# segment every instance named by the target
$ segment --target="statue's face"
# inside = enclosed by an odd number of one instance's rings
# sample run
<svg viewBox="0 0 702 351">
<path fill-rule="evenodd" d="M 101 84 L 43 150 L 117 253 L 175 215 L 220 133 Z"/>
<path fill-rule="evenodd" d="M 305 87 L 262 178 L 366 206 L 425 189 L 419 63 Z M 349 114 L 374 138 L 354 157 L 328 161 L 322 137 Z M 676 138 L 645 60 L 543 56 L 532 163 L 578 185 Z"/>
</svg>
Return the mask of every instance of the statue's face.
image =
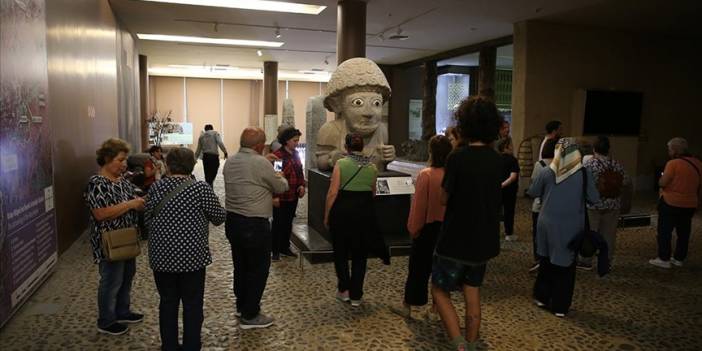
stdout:
<svg viewBox="0 0 702 351">
<path fill-rule="evenodd" d="M 382 106 L 383 102 L 381 94 L 376 92 L 357 92 L 345 95 L 342 104 L 343 116 L 345 119 L 349 131 L 359 133 L 364 136 L 370 135 L 375 132 L 378 127 L 381 120 Z"/>
</svg>

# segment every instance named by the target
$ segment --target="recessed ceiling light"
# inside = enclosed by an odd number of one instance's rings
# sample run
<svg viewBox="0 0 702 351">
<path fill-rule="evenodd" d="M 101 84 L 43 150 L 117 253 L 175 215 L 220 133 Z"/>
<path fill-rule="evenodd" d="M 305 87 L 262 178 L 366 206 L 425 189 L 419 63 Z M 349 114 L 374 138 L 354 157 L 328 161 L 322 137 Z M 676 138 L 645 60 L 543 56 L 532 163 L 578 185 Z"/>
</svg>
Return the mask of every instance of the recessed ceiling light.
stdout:
<svg viewBox="0 0 702 351">
<path fill-rule="evenodd" d="M 254 0 L 141 0 L 144 1 L 188 5 L 230 8 L 253 10 L 307 14 L 317 15 L 324 10 L 326 6 L 276 1 Z"/>
<path fill-rule="evenodd" d="M 263 55 L 261 50 L 257 50 L 257 56 L 261 57 Z"/>
<path fill-rule="evenodd" d="M 183 36 L 173 35 L 149 34 L 137 33 L 137 38 L 145 40 L 165 41 L 174 42 L 197 43 L 238 46 L 248 46 L 279 47 L 285 44 L 282 42 L 277 42 L 239 39 L 214 38 L 206 37 Z"/>
</svg>

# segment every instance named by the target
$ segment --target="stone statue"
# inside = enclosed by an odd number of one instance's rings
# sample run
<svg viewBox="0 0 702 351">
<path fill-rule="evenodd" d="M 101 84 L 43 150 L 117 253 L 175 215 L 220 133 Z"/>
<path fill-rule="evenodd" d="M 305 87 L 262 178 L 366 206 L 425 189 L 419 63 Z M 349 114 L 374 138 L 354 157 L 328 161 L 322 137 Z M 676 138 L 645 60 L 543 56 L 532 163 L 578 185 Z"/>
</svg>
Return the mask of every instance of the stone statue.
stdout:
<svg viewBox="0 0 702 351">
<path fill-rule="evenodd" d="M 282 118 L 281 125 L 283 125 L 291 127 L 295 127 L 294 109 L 293 100 L 288 98 L 283 101 L 282 110 Z"/>
<path fill-rule="evenodd" d="M 385 169 L 385 164 L 395 159 L 395 148 L 391 145 L 387 145 L 388 137 L 387 127 L 381 123 L 381 118 L 383 102 L 388 100 L 391 90 L 387 81 L 379 67 L 371 60 L 364 58 L 352 58 L 340 64 L 332 75 L 328 83 L 324 105 L 328 110 L 336 113 L 336 119 L 325 123 L 319 131 L 317 142 L 316 161 L 318 169 L 327 170 L 332 168 L 337 160 L 344 156 L 344 138 L 347 133 L 355 132 L 361 134 L 364 138 L 364 155 L 371 157 L 381 171 Z"/>
<path fill-rule="evenodd" d="M 316 150 L 318 133 L 321 127 L 326 121 L 326 111 L 324 107 L 322 96 L 309 97 L 306 109 L 306 146 L 305 165 L 306 169 L 316 168 L 316 159 L 315 154 Z"/>
</svg>

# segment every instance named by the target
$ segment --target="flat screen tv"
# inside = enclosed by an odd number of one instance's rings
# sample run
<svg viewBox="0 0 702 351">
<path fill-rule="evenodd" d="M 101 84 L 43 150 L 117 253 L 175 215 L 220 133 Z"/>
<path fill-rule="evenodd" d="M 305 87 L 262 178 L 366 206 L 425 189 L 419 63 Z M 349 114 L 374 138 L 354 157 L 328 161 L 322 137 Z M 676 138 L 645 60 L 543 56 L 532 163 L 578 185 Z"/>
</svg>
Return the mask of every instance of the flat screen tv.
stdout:
<svg viewBox="0 0 702 351">
<path fill-rule="evenodd" d="M 584 126 L 583 131 L 584 135 L 639 135 L 640 131 L 642 106 L 642 92 L 636 92 L 612 91 L 598 90 L 587 90 L 586 95 L 584 118 Z"/>
</svg>

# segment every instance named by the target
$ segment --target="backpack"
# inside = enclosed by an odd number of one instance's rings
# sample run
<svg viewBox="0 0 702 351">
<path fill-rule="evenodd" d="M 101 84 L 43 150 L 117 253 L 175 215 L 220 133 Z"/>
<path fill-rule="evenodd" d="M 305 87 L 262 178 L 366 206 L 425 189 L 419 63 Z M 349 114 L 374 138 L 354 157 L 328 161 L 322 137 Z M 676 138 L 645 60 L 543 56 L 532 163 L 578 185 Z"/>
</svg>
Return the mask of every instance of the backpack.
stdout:
<svg viewBox="0 0 702 351">
<path fill-rule="evenodd" d="M 623 178 L 622 174 L 614 169 L 613 165 L 610 164 L 599 174 L 597 184 L 597 188 L 599 193 L 601 197 L 606 198 L 617 198 L 621 195 L 623 186 Z"/>
</svg>

